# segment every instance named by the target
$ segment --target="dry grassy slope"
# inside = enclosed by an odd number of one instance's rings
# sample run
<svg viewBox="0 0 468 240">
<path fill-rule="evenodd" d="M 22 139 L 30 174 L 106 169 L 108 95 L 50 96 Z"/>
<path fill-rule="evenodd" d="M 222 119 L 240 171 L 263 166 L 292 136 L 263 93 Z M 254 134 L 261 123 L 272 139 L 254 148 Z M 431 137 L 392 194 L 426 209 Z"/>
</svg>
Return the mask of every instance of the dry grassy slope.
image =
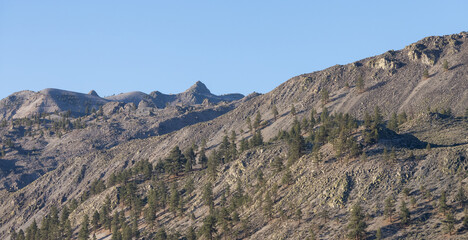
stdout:
<svg viewBox="0 0 468 240">
<path fill-rule="evenodd" d="M 262 115 L 262 119 L 269 123 L 262 131 L 264 137 L 269 140 L 278 130 L 288 127 L 294 118 L 287 113 L 293 103 L 296 107 L 299 117 L 306 115 L 312 107 L 319 109 L 320 103 L 319 91 L 325 87 L 331 92 L 331 102 L 326 105 L 332 110 L 350 112 L 360 117 L 365 109 L 372 111 L 375 105 L 380 105 L 386 114 L 392 111 L 403 110 L 416 114 L 430 106 L 442 108 L 451 107 L 455 113 L 460 114 L 467 105 L 466 62 L 468 55 L 467 33 L 458 35 L 424 39 L 419 42 L 427 45 L 428 49 L 435 48 L 435 42 L 455 38 L 460 44 L 442 46 L 441 51 L 434 65 L 423 57 L 411 61 L 408 53 L 412 47 L 400 51 L 388 53 L 344 66 L 337 66 L 318 72 L 302 75 L 291 79 L 267 94 L 250 98 L 234 110 L 211 121 L 197 124 L 167 135 L 141 140 L 134 140 L 100 152 L 68 159 L 60 167 L 40 178 L 25 188 L 4 198 L 0 214 L 2 222 L 0 230 L 4 235 L 10 226 L 27 226 L 33 218 L 40 218 L 43 212 L 62 199 L 76 197 L 94 179 L 100 177 L 107 178 L 112 172 L 143 159 L 149 159 L 152 163 L 167 155 L 168 151 L 175 145 L 185 148 L 193 142 L 200 143 L 202 139 L 208 139 L 208 147 L 216 146 L 224 134 L 234 130 L 242 137 L 248 137 L 245 121 L 248 116 L 253 119 L 258 110 Z M 307 186 L 296 185 L 282 191 L 291 198 L 301 196 L 297 193 L 314 193 L 303 200 L 297 199 L 289 200 L 304 207 L 304 213 L 312 211 L 309 202 L 320 201 L 319 193 L 324 193 L 320 189 L 312 190 L 310 186 L 325 187 L 347 172 L 354 178 L 363 180 L 354 186 L 365 189 L 376 175 L 373 171 L 388 171 L 383 175 L 388 176 L 386 187 L 376 188 L 382 192 L 391 187 L 397 192 L 399 185 L 392 184 L 395 179 L 395 168 L 379 167 L 377 157 L 371 158 L 368 163 L 352 162 L 348 164 L 333 163 L 314 169 L 306 155 L 294 168 L 295 173 L 304 172 L 301 176 L 318 177 L 318 184 Z M 281 221 L 275 220 L 253 235 L 255 239 L 280 233 L 289 234 L 307 234 L 296 229 L 306 229 L 308 225 L 295 226 L 299 223 L 289 221 L 285 228 L 281 227 Z M 243 178 L 253 178 L 251 174 L 259 164 L 265 165 L 273 155 L 260 154 L 257 156 L 265 162 L 253 161 L 252 165 L 246 165 Z M 380 201 L 383 197 L 377 192 L 369 193 L 363 190 L 353 191 L 349 199 L 353 200 L 362 195 L 369 199 L 373 196 Z M 358 95 L 353 83 L 360 74 L 364 76 L 368 90 Z M 77 171 L 85 163 L 87 168 L 84 180 L 79 185 L 73 182 L 77 175 Z M 344 231 L 341 224 L 329 224 L 330 239 Z M 272 122 L 271 106 L 276 103 L 281 116 L 277 121 Z M 446 58 L 453 67 L 447 72 L 441 71 L 441 63 Z M 404 162 L 398 168 L 399 172 L 414 168 L 413 164 Z M 428 68 L 432 76 L 423 82 L 422 73 L 424 68 Z M 37 209 L 20 205 L 14 201 L 24 201 L 27 206 L 40 205 Z M 344 208 L 331 208 L 339 215 L 344 213 Z M 260 215 L 254 209 L 248 210 L 243 214 Z M 426 157 L 428 162 L 436 161 L 436 157 Z M 350 89 L 345 89 L 346 81 L 351 85 Z M 333 226 L 340 227 L 339 231 L 334 231 Z M 307 182 L 300 177 L 297 182 Z M 223 179 L 223 184 L 231 182 Z M 415 91 L 419 84 L 421 89 Z M 260 226 L 261 222 L 253 221 Z"/>
</svg>

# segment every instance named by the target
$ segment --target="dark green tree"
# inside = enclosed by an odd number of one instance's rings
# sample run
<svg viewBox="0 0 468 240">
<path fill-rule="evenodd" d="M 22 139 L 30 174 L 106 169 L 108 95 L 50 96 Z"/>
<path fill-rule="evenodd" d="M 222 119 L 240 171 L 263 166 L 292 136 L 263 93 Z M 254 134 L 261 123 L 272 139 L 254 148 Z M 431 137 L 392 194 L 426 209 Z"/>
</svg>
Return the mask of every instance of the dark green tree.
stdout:
<svg viewBox="0 0 468 240">
<path fill-rule="evenodd" d="M 213 240 L 214 238 L 214 233 L 215 235 L 217 231 L 216 226 L 216 217 L 210 214 L 204 219 L 203 224 L 201 228 L 201 235 L 206 237 L 206 239 Z"/>
<path fill-rule="evenodd" d="M 287 185 L 293 184 L 292 183 L 293 181 L 291 172 L 288 167 L 283 175 L 282 180 L 282 184 Z"/>
<path fill-rule="evenodd" d="M 424 79 L 428 79 L 430 77 L 429 73 L 427 69 L 426 68 L 423 72 L 423 77 Z"/>
<path fill-rule="evenodd" d="M 188 240 L 196 240 L 196 234 L 193 226 L 190 226 L 187 230 L 186 237 L 184 237 Z"/>
<path fill-rule="evenodd" d="M 465 191 L 462 185 L 460 185 L 459 189 L 455 197 L 455 200 L 459 203 L 461 207 L 465 207 L 467 201 L 467 197 L 466 196 Z"/>
<path fill-rule="evenodd" d="M 448 71 L 449 69 L 449 65 L 447 60 L 445 59 L 443 62 L 443 67 L 444 71 Z"/>
<path fill-rule="evenodd" d="M 292 116 L 295 116 L 296 114 L 296 110 L 294 105 L 291 105 L 291 109 L 290 112 Z"/>
<path fill-rule="evenodd" d="M 246 123 L 249 129 L 249 131 L 252 135 L 253 132 L 253 128 L 252 124 L 251 119 L 250 117 L 247 117 Z"/>
<path fill-rule="evenodd" d="M 384 215 L 388 218 L 391 223 L 392 221 L 393 215 L 395 211 L 395 208 L 394 201 L 391 197 L 387 197 L 385 200 L 384 213 Z"/>
<path fill-rule="evenodd" d="M 365 239 L 366 235 L 366 231 L 367 225 L 364 218 L 365 218 L 364 214 L 361 207 L 358 202 L 352 207 L 349 219 L 348 228 L 348 237 L 351 239 Z"/>
<path fill-rule="evenodd" d="M 396 132 L 400 131 L 399 130 L 399 128 L 398 123 L 399 125 L 397 114 L 394 112 L 393 112 L 388 122 L 387 123 L 387 128 Z"/>
<path fill-rule="evenodd" d="M 81 224 L 81 227 L 78 235 L 78 239 L 81 240 L 85 240 L 89 239 L 89 219 L 88 215 L 85 214 L 83 217 Z"/>
<path fill-rule="evenodd" d="M 269 219 L 271 219 L 272 215 L 273 207 L 273 200 L 271 199 L 271 195 L 269 191 L 266 194 L 264 202 L 264 204 L 263 208 L 265 216 Z"/>
<path fill-rule="evenodd" d="M 406 225 L 408 225 L 409 224 L 411 219 L 410 218 L 410 212 L 406 205 L 406 202 L 403 200 L 401 200 L 400 209 L 400 220 L 401 224 Z"/>
<path fill-rule="evenodd" d="M 178 190 L 177 187 L 176 183 L 174 183 L 171 188 L 170 193 L 169 207 L 172 213 L 175 215 L 178 209 L 180 202 L 180 195 Z"/>
<path fill-rule="evenodd" d="M 455 227 L 454 228 L 455 223 L 455 219 L 453 215 L 452 211 L 448 211 L 446 215 L 446 218 L 444 222 L 446 230 L 449 234 L 450 235 L 452 235 Z"/>
<path fill-rule="evenodd" d="M 278 173 L 282 171 L 284 167 L 283 162 L 281 158 L 277 156 L 277 157 L 274 158 L 272 162 L 272 166 L 274 170 L 275 173 Z"/>
<path fill-rule="evenodd" d="M 260 128 L 261 120 L 261 116 L 259 112 L 257 112 L 253 125 L 253 127 L 256 131 L 257 130 Z"/>
<path fill-rule="evenodd" d="M 359 76 L 356 82 L 356 87 L 360 93 L 364 92 L 364 86 L 365 88 L 364 80 L 362 76 Z"/>
<path fill-rule="evenodd" d="M 326 105 L 329 101 L 329 94 L 328 90 L 324 88 L 323 90 L 322 88 L 321 95 L 321 99 L 322 105 Z"/>
<path fill-rule="evenodd" d="M 445 212 L 449 209 L 449 205 L 448 207 L 447 202 L 446 191 L 443 191 L 439 199 L 439 205 L 438 203 L 439 211 L 444 214 L 447 213 Z"/>
<path fill-rule="evenodd" d="M 164 227 L 161 227 L 157 232 L 155 238 L 156 236 L 156 240 L 166 240 L 168 237 Z"/>
<path fill-rule="evenodd" d="M 214 200 L 213 191 L 213 187 L 211 182 L 208 182 L 205 186 L 204 188 L 202 197 L 205 203 L 205 205 L 209 207 L 211 213 L 214 209 Z"/>
<path fill-rule="evenodd" d="M 278 112 L 276 105 L 273 105 L 272 109 L 272 113 L 274 117 L 274 118 L 276 122 L 279 113 Z"/>
<path fill-rule="evenodd" d="M 100 226 L 100 216 L 98 211 L 96 209 L 95 211 L 92 218 L 92 223 L 94 231 L 96 231 Z"/>
</svg>

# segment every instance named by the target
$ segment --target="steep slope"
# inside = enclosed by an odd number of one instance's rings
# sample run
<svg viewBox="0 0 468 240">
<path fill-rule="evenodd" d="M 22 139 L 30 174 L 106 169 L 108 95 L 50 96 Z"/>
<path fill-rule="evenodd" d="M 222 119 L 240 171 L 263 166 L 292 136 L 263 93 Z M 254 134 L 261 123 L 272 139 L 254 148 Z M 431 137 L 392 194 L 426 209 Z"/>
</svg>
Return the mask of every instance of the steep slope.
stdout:
<svg viewBox="0 0 468 240">
<path fill-rule="evenodd" d="M 242 223 L 232 223 L 233 237 L 254 239 L 303 238 L 311 235 L 311 229 L 321 239 L 340 239 L 346 234 L 346 216 L 352 202 L 362 202 L 369 217 L 368 233 L 373 236 L 379 227 L 389 239 L 420 237 L 444 238 L 440 217 L 433 213 L 430 205 L 419 190 L 421 185 L 438 197 L 445 188 L 452 197 L 460 183 L 466 181 L 467 125 L 458 117 L 439 118 L 437 114 L 428 113 L 426 108 L 450 110 L 456 116 L 462 115 L 468 105 L 468 86 L 466 78 L 468 54 L 467 33 L 448 36 L 426 38 L 399 51 L 393 51 L 344 66 L 335 66 L 325 70 L 295 77 L 265 95 L 249 95 L 234 109 L 210 121 L 192 125 L 162 136 L 126 141 L 107 149 L 69 156 L 57 168 L 15 193 L 2 192 L 0 199 L 1 236 L 7 236 L 10 227 L 25 228 L 35 220 L 40 220 L 54 206 L 61 206 L 82 195 L 96 179 L 108 180 L 112 173 L 120 172 L 146 159 L 155 166 L 167 157 L 174 146 L 186 149 L 194 143 L 200 146 L 203 140 L 207 141 L 206 149 L 210 151 L 221 145 L 224 136 L 233 131 L 237 134 L 237 145 L 243 139 L 252 139 L 252 134 L 246 121 L 249 117 L 254 122 L 256 112 L 261 114 L 261 132 L 265 140 L 270 140 L 281 130 L 289 130 L 296 117 L 300 120 L 310 116 L 312 110 L 318 110 L 314 117 L 320 116 L 322 103 L 331 112 L 347 112 L 362 120 L 365 112 L 371 112 L 378 105 L 386 117 L 393 112 L 406 113 L 411 120 L 401 126 L 400 135 L 390 134 L 372 145 L 363 143 L 362 126 L 352 133 L 368 155 L 366 161 L 353 157 L 341 160 L 335 157 L 334 139 L 320 147 L 321 158 L 319 162 L 311 151 L 315 143 L 311 142 L 305 154 L 289 167 L 293 180 L 288 184 L 280 184 L 285 172 L 276 173 L 271 166 L 273 159 L 280 156 L 285 162 L 290 151 L 287 142 L 280 140 L 244 151 L 234 160 L 218 167 L 213 183 L 216 209 L 221 206 L 221 197 L 228 185 L 232 191 L 240 179 L 249 201 L 238 210 Z M 175 216 L 165 209 L 158 213 L 157 227 L 183 233 L 191 225 L 200 230 L 210 210 L 202 203 L 203 187 L 209 181 L 206 171 L 197 166 L 191 174 L 195 181 L 195 196 L 187 198 L 188 213 L 194 213 L 195 219 L 187 214 Z M 398 224 L 386 223 L 381 211 L 383 200 L 389 196 L 404 199 L 401 194 L 405 187 L 411 189 L 410 195 L 415 197 L 417 205 L 411 212 L 421 224 L 404 229 Z M 118 188 L 113 186 L 83 202 L 70 216 L 75 227 L 85 213 L 90 215 L 102 206 L 106 194 L 115 195 Z M 264 195 L 276 186 L 281 185 L 273 199 L 274 213 L 272 218 L 264 217 L 262 207 Z M 397 148 L 396 159 L 392 162 L 385 161 L 384 147 Z M 156 177 L 183 185 L 185 178 L 168 176 L 155 171 Z M 360 76 L 364 79 L 366 89 L 358 90 L 354 84 Z M 143 197 L 153 185 L 143 181 L 140 193 Z M 141 217 L 140 231 L 152 232 Z M 263 171 L 265 183 L 260 184 L 257 175 L 259 168 Z M 430 151 L 420 148 L 429 142 L 436 146 Z M 325 88 L 330 93 L 329 99 L 321 99 Z M 400 145 L 406 140 L 417 143 L 413 146 Z M 126 205 L 119 205 L 114 211 L 125 211 Z M 457 220 L 461 218 L 460 208 L 455 208 Z M 275 105 L 279 113 L 276 119 L 272 111 Z M 442 63 L 446 60 L 450 66 L 445 70 Z M 427 79 L 423 76 L 426 69 L 430 72 Z M 456 206 L 453 198 L 449 198 L 449 204 Z M 219 225 L 219 234 L 227 234 Z M 458 226 L 460 232 L 457 236 L 466 232 Z M 291 114 L 292 105 L 297 113 Z M 295 212 L 301 208 L 302 215 Z M 174 126 L 173 121 L 165 126 Z M 445 141 L 437 140 L 442 135 Z M 103 230 L 97 233 L 105 235 Z"/>
<path fill-rule="evenodd" d="M 100 151 L 128 141 L 132 139 L 139 139 L 168 133 L 199 122 L 211 120 L 235 108 L 240 102 L 233 101 L 216 104 L 192 104 L 165 107 L 161 109 L 154 106 L 151 102 L 139 104 L 120 102 L 100 98 L 96 93 L 84 94 L 55 89 L 46 89 L 37 93 L 26 91 L 14 94 L 2 101 L 3 106 L 2 110 L 8 113 L 6 118 L 25 116 L 8 122 L 4 119 L 1 123 L 0 132 L 1 137 L 0 148 L 2 152 L 0 168 L 0 190 L 15 191 L 25 186 L 42 175 L 54 169 L 63 161 L 68 158 L 82 155 L 88 152 Z M 127 100 L 133 95 L 139 94 L 130 93 L 125 95 Z"/>
</svg>

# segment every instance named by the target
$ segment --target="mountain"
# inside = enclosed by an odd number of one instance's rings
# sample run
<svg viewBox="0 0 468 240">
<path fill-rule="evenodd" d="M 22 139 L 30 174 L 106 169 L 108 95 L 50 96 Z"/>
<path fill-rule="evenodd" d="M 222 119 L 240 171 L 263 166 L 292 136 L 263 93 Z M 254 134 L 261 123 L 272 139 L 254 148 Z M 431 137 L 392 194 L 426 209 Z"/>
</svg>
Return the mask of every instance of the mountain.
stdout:
<svg viewBox="0 0 468 240">
<path fill-rule="evenodd" d="M 102 98 L 93 90 L 86 94 L 51 88 L 42 90 L 38 92 L 26 91 L 15 93 L 0 101 L 0 119 L 4 119 L 8 120 L 29 117 L 35 114 L 48 113 L 53 113 L 57 112 L 61 113 L 69 111 L 75 117 L 82 116 L 94 110 L 96 110 L 108 103 L 118 102 L 125 103 L 132 103 L 138 107 L 152 107 L 163 108 L 169 105 L 175 105 L 177 104 L 186 106 L 190 105 L 201 104 L 205 101 L 216 103 L 223 101 L 229 102 L 238 100 L 244 97 L 242 94 L 230 94 L 218 96 L 211 93 L 202 82 L 198 81 L 185 92 L 173 95 L 168 95 L 157 92 L 153 92 L 149 95 L 142 92 L 135 91 Z"/>
<path fill-rule="evenodd" d="M 136 92 L 103 98 L 91 93 L 80 99 L 96 98 L 104 101 L 102 113 L 81 114 L 65 116 L 67 109 L 58 103 L 57 97 L 51 97 L 61 109 L 40 117 L 27 114 L 26 106 L 31 106 L 34 92 L 18 92 L 1 102 L 4 119 L 0 132 L 5 153 L 0 162 L 5 187 L 0 194 L 0 237 L 7 238 L 13 233 L 33 231 L 34 222 L 44 227 L 40 234 L 63 239 L 68 223 L 72 238 L 78 238 L 83 217 L 104 216 L 91 223 L 89 231 L 100 239 L 110 239 L 119 235 L 132 236 L 139 232 L 140 239 L 154 239 L 165 234 L 173 238 L 188 237 L 193 229 L 201 239 L 217 238 L 250 239 L 342 239 L 352 232 L 351 209 L 359 203 L 361 211 L 353 219 L 365 221 L 367 226 L 361 238 L 374 239 L 379 229 L 384 239 L 463 239 L 468 230 L 463 224 L 465 202 L 459 192 L 466 192 L 468 144 L 468 66 L 468 33 L 452 35 L 428 37 L 397 51 L 392 51 L 348 64 L 294 77 L 266 94 L 252 94 L 240 99 L 238 95 L 215 96 L 199 81 L 185 92 L 173 95 L 154 92 L 148 95 Z M 410 220 L 406 224 L 399 214 L 403 201 L 407 204 Z M 63 222 L 55 218 L 57 210 L 62 215 L 66 206 L 71 211 Z M 396 210 L 390 217 L 385 212 L 386 198 Z"/>
</svg>

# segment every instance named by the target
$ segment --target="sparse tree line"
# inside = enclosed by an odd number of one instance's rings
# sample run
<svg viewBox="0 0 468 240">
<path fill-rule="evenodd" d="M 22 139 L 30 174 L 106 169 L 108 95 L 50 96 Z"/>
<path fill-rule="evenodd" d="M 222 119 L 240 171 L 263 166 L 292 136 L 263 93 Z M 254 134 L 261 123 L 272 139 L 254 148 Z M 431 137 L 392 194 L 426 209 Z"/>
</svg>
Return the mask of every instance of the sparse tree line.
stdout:
<svg viewBox="0 0 468 240">
<path fill-rule="evenodd" d="M 78 201 L 73 198 L 62 210 L 63 219 L 56 220 L 57 209 L 52 209 L 42 221 L 41 229 L 34 223 L 24 231 L 12 232 L 13 239 L 70 239 L 73 233 L 67 216 L 91 196 L 99 194 L 111 186 L 117 186 L 117 197 L 112 204 L 109 195 L 100 210 L 96 210 L 90 218 L 84 215 L 78 234 L 78 239 L 88 239 L 91 233 L 95 234 L 100 230 L 109 230 L 112 234 L 112 239 L 131 239 L 145 236 L 154 239 L 196 239 L 200 237 L 210 239 L 234 233 L 241 237 L 248 234 L 248 218 L 241 218 L 239 212 L 240 208 L 253 201 L 251 194 L 245 192 L 243 183 L 239 178 L 234 192 L 228 187 L 224 187 L 216 204 L 213 192 L 213 184 L 216 179 L 219 166 L 236 160 L 242 152 L 276 141 L 285 141 L 288 146 L 288 154 L 286 164 L 279 156 L 273 159 L 270 166 L 273 172 L 282 174 L 281 183 L 285 188 L 294 183 L 294 176 L 290 168 L 302 155 L 311 154 L 312 161 L 321 162 L 320 147 L 327 143 L 331 143 L 335 150 L 337 159 L 352 158 L 365 155 L 363 147 L 377 142 L 384 127 L 398 132 L 400 127 L 408 118 L 405 112 L 400 114 L 392 113 L 386 124 L 380 110 L 377 106 L 372 114 L 365 112 L 362 123 L 348 114 L 336 113 L 331 115 L 325 106 L 319 115 L 314 109 L 310 113 L 310 117 L 299 120 L 293 105 L 290 112 L 295 117 L 289 131 L 280 130 L 276 137 L 265 143 L 260 131 L 267 123 L 261 120 L 261 114 L 257 113 L 253 122 L 248 117 L 246 124 L 251 134 L 249 138 L 243 138 L 238 142 L 236 132 L 232 131 L 230 135 L 225 135 L 220 145 L 207 156 L 205 140 L 199 147 L 194 144 L 183 151 L 176 145 L 165 158 L 159 160 L 155 166 L 147 160 L 140 161 L 130 168 L 111 174 L 106 182 L 100 179 L 92 182 L 89 189 L 82 194 Z M 184 234 L 159 226 L 158 217 L 165 213 L 171 213 L 174 218 L 183 217 L 195 219 L 194 213 L 190 211 L 186 203 L 196 196 L 194 178 L 190 174 L 198 166 L 208 178 L 200 196 L 209 213 L 204 219 L 201 227 L 189 226 Z M 284 219 L 287 215 L 283 208 L 275 209 L 279 185 L 274 184 L 268 191 L 264 188 L 266 180 L 262 171 L 256 173 L 258 191 L 263 191 L 261 204 L 265 218 L 271 219 L 277 216 Z M 362 206 L 354 205 L 349 215 L 348 234 L 351 239 L 364 239 L 366 224 Z M 406 205 L 406 201 L 402 200 L 400 204 L 399 220 L 403 226 L 411 223 L 411 212 Z M 385 201 L 385 214 L 391 222 L 395 216 L 393 199 Z M 150 227 L 146 232 L 141 233 L 137 225 L 141 216 Z M 387 159 L 396 159 L 395 148 L 389 152 L 385 147 L 383 156 Z M 290 206 L 289 210 L 296 209 L 293 216 L 300 221 L 303 213 L 296 206 Z M 139 184 L 150 182 L 151 189 L 147 191 L 139 190 Z M 277 108 L 273 106 L 272 111 L 275 121 L 279 114 Z M 356 138 L 360 133 L 363 137 L 363 142 L 359 143 Z M 462 188 L 459 198 L 466 202 Z M 444 223 L 450 224 L 452 217 L 448 216 Z M 183 186 L 176 182 L 185 179 Z M 117 206 L 121 206 L 121 211 L 117 211 Z M 129 218 L 124 214 L 130 212 Z M 466 216 L 463 224 L 468 221 Z"/>
</svg>

